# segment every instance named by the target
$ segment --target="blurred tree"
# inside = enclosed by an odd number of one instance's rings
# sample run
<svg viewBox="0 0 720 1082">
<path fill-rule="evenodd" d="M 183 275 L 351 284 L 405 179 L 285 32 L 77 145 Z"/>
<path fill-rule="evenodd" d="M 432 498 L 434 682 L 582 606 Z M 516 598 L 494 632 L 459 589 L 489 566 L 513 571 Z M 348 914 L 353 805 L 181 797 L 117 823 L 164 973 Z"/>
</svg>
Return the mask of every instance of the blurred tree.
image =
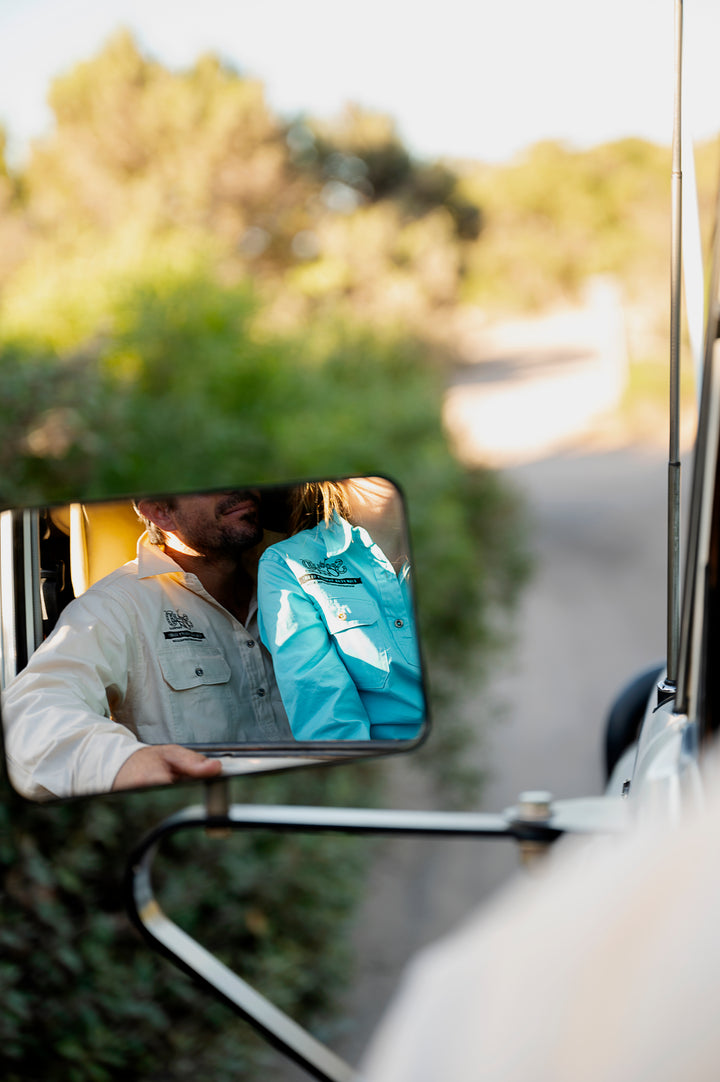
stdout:
<svg viewBox="0 0 720 1082">
<path fill-rule="evenodd" d="M 370 199 L 382 199 L 397 193 L 409 179 L 413 169 L 412 159 L 399 138 L 393 120 L 386 115 L 366 110 L 356 105 L 348 105 L 337 121 L 323 123 L 311 122 L 310 129 L 313 134 L 316 152 L 311 164 L 317 165 L 325 176 L 353 185 Z"/>
<path fill-rule="evenodd" d="M 415 160 L 404 146 L 390 117 L 349 104 L 336 122 L 308 121 L 305 125 L 306 136 L 300 158 L 325 176 L 355 190 L 361 196 L 373 202 L 386 199 L 396 200 L 405 217 L 418 218 L 442 206 L 449 212 L 455 225 L 457 240 L 475 240 L 479 234 L 482 221 L 479 206 L 459 191 L 457 175 L 448 167 L 438 162 L 423 163 Z M 308 145 L 312 146 L 312 154 L 308 155 Z"/>
<path fill-rule="evenodd" d="M 7 134 L 4 128 L 0 125 L 0 290 L 23 258 L 27 249 L 28 231 L 20 206 L 22 186 L 21 179 L 11 170 L 7 158 Z"/>
<path fill-rule="evenodd" d="M 97 246 L 112 245 L 118 232 L 145 248 L 179 230 L 206 247 L 212 237 L 218 265 L 226 276 L 251 274 L 266 298 L 274 300 L 273 318 L 298 326 L 316 307 L 339 302 L 357 315 L 422 323 L 435 306 L 455 302 L 464 270 L 464 248 L 479 235 L 480 209 L 459 191 L 456 175 L 439 163 L 417 163 L 403 146 L 390 118 L 351 107 L 334 126 L 299 120 L 284 125 L 268 111 L 261 85 L 238 74 L 212 57 L 203 57 L 188 71 L 172 72 L 141 54 L 129 33 L 121 32 L 97 55 L 54 82 L 48 97 L 56 119 L 54 133 L 35 147 L 24 176 L 26 218 L 36 237 L 32 255 L 38 265 L 52 264 L 53 255 L 92 252 L 92 259 L 102 258 Z M 418 257 L 398 283 L 397 264 L 409 242 L 402 232 L 414 222 L 412 246 Z M 374 274 L 359 281 L 367 260 L 355 247 L 369 225 L 373 239 L 359 242 L 365 252 L 373 245 Z M 382 207 L 383 241 L 366 214 L 375 206 Z M 416 270 L 426 287 L 414 292 L 409 280 Z M 336 242 L 346 232 L 351 245 Z"/>
<path fill-rule="evenodd" d="M 483 205 L 486 213 L 486 230 L 469 257 L 464 296 L 485 304 L 516 308 L 538 307 L 561 299 L 575 298 L 589 275 L 611 273 L 623 281 L 631 299 L 657 289 L 668 260 L 667 207 L 670 163 L 669 151 L 638 139 L 628 139 L 580 152 L 553 141 L 537 144 L 512 163 L 494 167 L 468 165 L 461 188 Z"/>
<path fill-rule="evenodd" d="M 52 84 L 49 99 L 56 121 L 53 135 L 35 148 L 27 169 L 27 207 L 33 222 L 43 233 L 66 245 L 81 242 L 85 231 L 107 236 L 129 218 L 153 235 L 172 229 L 197 230 L 218 234 L 231 251 L 242 246 L 249 229 L 261 229 L 269 235 L 303 204 L 302 183 L 290 174 L 288 150 L 282 127 L 267 108 L 261 83 L 243 78 L 212 57 L 203 57 L 188 71 L 175 73 L 142 56 L 129 33 L 115 35 L 96 58 L 81 64 Z"/>
<path fill-rule="evenodd" d="M 7 132 L 4 126 L 0 125 L 0 179 L 7 181 L 9 178 L 9 170 L 7 162 Z"/>
</svg>

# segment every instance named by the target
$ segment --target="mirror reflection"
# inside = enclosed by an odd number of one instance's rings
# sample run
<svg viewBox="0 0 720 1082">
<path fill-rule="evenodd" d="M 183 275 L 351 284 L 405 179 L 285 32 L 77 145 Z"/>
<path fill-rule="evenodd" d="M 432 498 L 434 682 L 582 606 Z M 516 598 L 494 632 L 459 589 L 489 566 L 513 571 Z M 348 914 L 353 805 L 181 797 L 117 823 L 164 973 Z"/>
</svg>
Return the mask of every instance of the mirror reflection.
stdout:
<svg viewBox="0 0 720 1082">
<path fill-rule="evenodd" d="M 258 769 L 272 761 L 393 749 L 420 736 L 426 713 L 410 578 L 409 546 L 401 496 L 392 482 L 380 477 L 358 477 L 261 488 L 244 487 L 2 513 L 0 527 L 3 672 L 2 714 L 8 769 L 12 783 L 24 795 L 40 800 Z"/>
</svg>

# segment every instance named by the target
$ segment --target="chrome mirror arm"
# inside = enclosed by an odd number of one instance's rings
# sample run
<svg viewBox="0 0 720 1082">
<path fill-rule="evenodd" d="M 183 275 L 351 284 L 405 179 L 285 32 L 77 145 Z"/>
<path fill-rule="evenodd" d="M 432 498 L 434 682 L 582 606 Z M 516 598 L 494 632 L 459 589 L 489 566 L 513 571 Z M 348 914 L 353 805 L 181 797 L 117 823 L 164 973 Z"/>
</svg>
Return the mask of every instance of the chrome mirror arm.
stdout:
<svg viewBox="0 0 720 1082">
<path fill-rule="evenodd" d="M 190 807 L 166 820 L 147 836 L 131 856 L 126 868 L 125 881 L 126 906 L 133 922 L 150 945 L 199 983 L 213 993 L 253 1026 L 267 1041 L 322 1082 L 359 1082 L 359 1077 L 353 1069 L 259 993 L 165 915 L 154 894 L 152 882 L 153 863 L 162 840 L 181 829 L 228 830 L 226 816 L 208 814 L 203 807 Z"/>
<path fill-rule="evenodd" d="M 553 803 L 548 793 L 546 803 L 526 799 L 537 794 L 521 794 L 519 805 L 501 814 L 439 811 L 227 804 L 227 786 L 221 781 L 208 787 L 207 804 L 187 807 L 157 825 L 131 854 L 126 868 L 124 889 L 127 908 L 133 922 L 150 945 L 215 994 L 250 1023 L 270 1043 L 322 1082 L 359 1082 L 358 1073 L 234 973 L 166 916 L 154 895 L 151 869 L 161 841 L 180 831 L 191 829 L 227 834 L 237 830 L 258 829 L 303 832 L 337 831 L 356 834 L 436 835 L 515 839 L 523 846 L 547 846 L 565 832 L 614 832 L 621 829 L 611 798 Z M 610 815 L 600 810 L 607 805 Z"/>
</svg>

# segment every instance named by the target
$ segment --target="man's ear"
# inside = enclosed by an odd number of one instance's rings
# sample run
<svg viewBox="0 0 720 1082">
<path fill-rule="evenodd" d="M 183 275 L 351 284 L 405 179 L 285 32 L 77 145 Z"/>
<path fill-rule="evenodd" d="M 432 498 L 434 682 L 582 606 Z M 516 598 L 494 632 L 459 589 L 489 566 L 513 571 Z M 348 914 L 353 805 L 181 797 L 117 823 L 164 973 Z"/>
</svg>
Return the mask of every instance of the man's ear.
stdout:
<svg viewBox="0 0 720 1082">
<path fill-rule="evenodd" d="M 138 509 L 141 515 L 163 531 L 168 532 L 174 530 L 176 526 L 174 515 L 168 504 L 162 501 L 150 499 L 141 499 L 138 503 Z"/>
</svg>

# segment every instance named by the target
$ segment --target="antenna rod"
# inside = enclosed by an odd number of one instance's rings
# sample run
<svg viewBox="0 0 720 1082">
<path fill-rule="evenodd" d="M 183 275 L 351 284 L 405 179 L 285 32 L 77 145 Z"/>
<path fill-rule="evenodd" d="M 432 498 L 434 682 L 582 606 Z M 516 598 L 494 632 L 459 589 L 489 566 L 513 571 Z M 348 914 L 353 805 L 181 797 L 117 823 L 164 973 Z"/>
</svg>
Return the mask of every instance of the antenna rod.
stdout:
<svg viewBox="0 0 720 1082">
<path fill-rule="evenodd" d="M 682 170 L 681 145 L 683 0 L 675 0 L 675 36 L 674 107 L 672 149 L 672 165 L 671 270 L 670 380 L 670 405 L 668 486 L 667 651 L 667 684 L 676 687 L 679 648 L 680 524 L 679 398 L 680 350 L 682 219 Z"/>
</svg>

